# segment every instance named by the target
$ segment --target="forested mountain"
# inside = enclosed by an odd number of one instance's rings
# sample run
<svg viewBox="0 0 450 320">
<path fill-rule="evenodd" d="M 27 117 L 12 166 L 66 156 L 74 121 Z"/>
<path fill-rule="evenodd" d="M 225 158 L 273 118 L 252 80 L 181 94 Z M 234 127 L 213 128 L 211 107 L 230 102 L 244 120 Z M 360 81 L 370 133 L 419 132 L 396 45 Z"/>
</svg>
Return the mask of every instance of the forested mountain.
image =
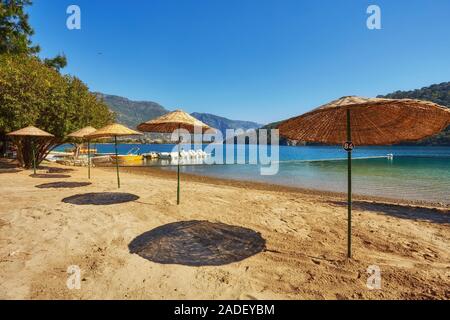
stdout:
<svg viewBox="0 0 450 320">
<path fill-rule="evenodd" d="M 232 120 L 222 117 L 207 113 L 199 113 L 195 112 L 190 115 L 196 118 L 212 127 L 217 129 L 225 135 L 227 129 L 240 129 L 244 130 L 260 128 L 262 125 L 254 122 L 238 120 Z"/>
<path fill-rule="evenodd" d="M 450 82 L 443 82 L 445 83 L 436 84 L 426 87 L 419 89 L 408 91 L 397 91 L 380 97 L 400 99 L 406 98 L 413 99 L 425 100 L 433 102 L 449 108 L 450 108 Z M 407 144 L 422 145 L 450 145 L 450 127 L 449 127 L 441 133 L 437 135 L 423 140 L 418 142 Z"/>
<path fill-rule="evenodd" d="M 155 102 L 149 101 L 135 101 L 119 96 L 100 93 L 95 93 L 99 99 L 104 101 L 116 115 L 116 121 L 131 128 L 135 128 L 141 123 L 158 117 L 169 112 L 166 108 Z M 238 120 L 233 120 L 207 113 L 198 113 L 194 112 L 191 115 L 210 126 L 219 130 L 225 134 L 225 129 L 241 129 L 245 130 L 252 129 L 257 129 L 263 125 L 253 122 Z"/>
<path fill-rule="evenodd" d="M 133 101 L 126 98 L 114 95 L 110 95 L 101 93 L 95 93 L 99 99 L 104 101 L 116 115 L 116 121 L 131 128 L 136 128 L 137 125 L 141 123 L 160 116 L 170 111 L 159 104 L 151 101 Z"/>
</svg>

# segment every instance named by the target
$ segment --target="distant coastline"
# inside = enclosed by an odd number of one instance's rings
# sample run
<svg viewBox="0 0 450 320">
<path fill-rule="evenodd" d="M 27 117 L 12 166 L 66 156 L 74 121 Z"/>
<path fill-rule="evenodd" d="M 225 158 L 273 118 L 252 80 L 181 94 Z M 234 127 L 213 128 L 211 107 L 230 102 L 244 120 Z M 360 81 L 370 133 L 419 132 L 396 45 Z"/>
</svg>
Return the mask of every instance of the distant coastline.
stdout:
<svg viewBox="0 0 450 320">
<path fill-rule="evenodd" d="M 103 100 L 116 115 L 117 121 L 132 128 L 136 127 L 140 123 L 156 117 L 170 111 L 154 101 L 132 101 L 126 98 L 114 95 L 101 94 L 103 93 L 96 93 L 97 98 Z M 384 95 L 379 95 L 378 97 L 392 98 L 401 99 L 405 98 L 412 99 L 427 100 L 450 108 L 450 82 L 444 82 L 439 84 L 435 84 L 419 89 L 408 91 L 397 91 Z M 252 129 L 256 130 L 263 129 L 274 129 L 281 121 L 274 122 L 264 125 L 260 125 L 252 121 L 232 120 L 220 116 L 207 113 L 195 113 L 194 111 L 193 115 L 212 127 L 219 129 L 223 134 L 226 129 Z M 399 146 L 450 146 L 450 126 L 441 133 L 432 137 L 420 141 L 397 144 Z M 288 146 L 291 145 L 306 145 L 313 146 L 317 144 L 298 142 L 280 138 L 280 145 Z M 153 143 L 171 143 L 165 135 L 157 135 L 155 139 L 160 139 L 163 141 Z M 129 140 L 121 143 L 137 143 L 141 140 Z M 270 130 L 268 134 L 270 139 Z"/>
</svg>

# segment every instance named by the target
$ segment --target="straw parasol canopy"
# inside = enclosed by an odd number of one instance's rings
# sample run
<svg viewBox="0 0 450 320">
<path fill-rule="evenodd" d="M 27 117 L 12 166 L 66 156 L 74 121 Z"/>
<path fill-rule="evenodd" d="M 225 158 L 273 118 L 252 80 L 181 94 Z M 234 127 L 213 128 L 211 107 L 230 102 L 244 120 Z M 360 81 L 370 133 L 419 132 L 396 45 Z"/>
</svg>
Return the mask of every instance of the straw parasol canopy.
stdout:
<svg viewBox="0 0 450 320">
<path fill-rule="evenodd" d="M 36 174 L 37 166 L 36 152 L 35 147 L 35 143 L 33 138 L 43 138 L 41 139 L 48 138 L 52 138 L 55 136 L 54 135 L 33 126 L 29 126 L 13 132 L 8 133 L 7 136 L 15 137 L 15 138 L 19 139 L 22 137 L 30 137 L 31 139 L 31 147 L 33 166 L 34 174 Z"/>
<path fill-rule="evenodd" d="M 347 96 L 331 102 L 303 115 L 286 120 L 278 126 L 281 135 L 292 140 L 330 144 L 340 144 L 346 141 L 347 131 L 346 116 L 347 110 L 351 110 L 351 120 L 352 140 L 355 145 L 387 145 L 407 141 L 416 141 L 433 135 L 445 129 L 450 123 L 450 110 L 434 103 L 426 101 L 406 99 L 365 98 L 353 96 Z"/>
<path fill-rule="evenodd" d="M 68 135 L 68 137 L 73 138 L 79 139 L 83 139 L 84 138 L 90 134 L 91 134 L 98 130 L 93 127 L 89 126 L 88 126 L 84 128 L 83 128 Z"/>
<path fill-rule="evenodd" d="M 194 128 L 201 128 L 203 133 L 209 130 L 215 130 L 209 126 L 201 121 L 193 117 L 187 113 L 181 110 L 177 110 L 166 114 L 156 119 L 151 120 L 141 124 L 137 128 L 138 130 L 147 132 L 169 133 L 179 129 L 184 129 L 192 133 L 194 132 Z"/>
<path fill-rule="evenodd" d="M 123 136 L 142 135 L 142 133 L 135 131 L 117 123 L 114 123 L 97 130 L 91 134 L 85 135 L 85 139 L 86 138 L 92 139 L 95 138 L 118 137 Z"/>
<path fill-rule="evenodd" d="M 114 137 L 115 152 L 116 162 L 115 160 L 116 166 L 117 179 L 118 189 L 120 187 L 119 165 L 117 141 L 117 137 L 124 136 L 142 135 L 142 133 L 135 131 L 117 123 L 115 123 L 106 126 L 92 133 L 85 136 L 85 138 L 90 139 Z"/>
<path fill-rule="evenodd" d="M 21 129 L 7 134 L 7 136 L 14 136 L 18 137 L 21 136 L 40 137 L 53 137 L 55 136 L 47 132 L 33 126 L 29 126 Z"/>
<path fill-rule="evenodd" d="M 170 133 L 180 129 L 184 129 L 191 133 L 195 133 L 195 130 L 201 130 L 202 134 L 208 131 L 215 132 L 215 129 L 211 128 L 211 127 L 181 110 L 176 110 L 160 117 L 143 123 L 138 126 L 138 130 L 147 132 Z M 177 205 L 181 204 L 180 203 L 180 143 L 178 143 L 178 150 L 177 173 Z"/>
</svg>

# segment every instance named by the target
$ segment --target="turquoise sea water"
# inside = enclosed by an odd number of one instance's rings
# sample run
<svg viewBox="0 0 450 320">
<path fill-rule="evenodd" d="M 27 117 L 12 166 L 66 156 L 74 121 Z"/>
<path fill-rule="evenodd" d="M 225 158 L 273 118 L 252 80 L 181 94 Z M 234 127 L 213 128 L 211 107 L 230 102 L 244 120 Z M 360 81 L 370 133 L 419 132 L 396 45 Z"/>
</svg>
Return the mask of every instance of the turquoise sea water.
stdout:
<svg viewBox="0 0 450 320">
<path fill-rule="evenodd" d="M 450 205 L 450 147 L 406 147 L 395 146 L 391 147 L 362 147 L 354 149 L 353 174 L 353 185 L 354 193 L 366 195 L 413 200 L 440 202 Z M 329 191 L 346 192 L 347 180 L 347 169 L 346 152 L 340 147 L 327 146 L 307 147 L 295 147 L 281 146 L 279 152 L 279 169 L 276 175 L 265 176 L 260 174 L 260 166 L 249 164 L 217 165 L 188 165 L 182 166 L 182 172 L 232 179 L 254 181 Z M 153 151 L 162 152 L 169 152 L 173 150 L 174 145 L 120 145 L 119 153 L 124 154 L 133 147 L 138 146 L 142 153 Z M 98 151 L 102 153 L 114 152 L 113 145 L 103 144 L 97 146 Z M 369 157 L 385 156 L 392 153 L 395 157 L 391 160 L 385 158 L 359 159 Z M 248 155 L 248 146 L 237 146 L 241 151 L 245 150 Z M 162 165 L 160 162 L 143 163 L 143 165 Z M 174 170 L 174 166 L 163 166 L 168 170 Z"/>
</svg>

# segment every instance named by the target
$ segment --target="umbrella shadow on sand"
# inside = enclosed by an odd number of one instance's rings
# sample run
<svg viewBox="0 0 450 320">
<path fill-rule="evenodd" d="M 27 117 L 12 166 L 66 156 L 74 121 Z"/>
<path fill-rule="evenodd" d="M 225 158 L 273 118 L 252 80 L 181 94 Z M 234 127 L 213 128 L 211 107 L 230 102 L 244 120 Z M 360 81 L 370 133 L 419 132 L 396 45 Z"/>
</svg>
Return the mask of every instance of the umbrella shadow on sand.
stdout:
<svg viewBox="0 0 450 320">
<path fill-rule="evenodd" d="M 82 187 L 91 185 L 93 183 L 87 182 L 55 182 L 51 183 L 41 184 L 34 187 L 42 189 L 47 189 L 56 188 L 54 189 L 75 188 Z"/>
<path fill-rule="evenodd" d="M 405 205 L 379 203 L 373 202 L 375 203 L 360 201 L 354 201 L 352 206 L 356 209 L 389 215 L 394 217 L 419 221 L 423 221 L 442 224 L 450 224 L 450 210 L 440 209 L 435 208 L 417 207 Z M 347 202 L 334 201 L 332 204 L 345 207 Z"/>
<path fill-rule="evenodd" d="M 79 194 L 62 199 L 62 202 L 71 204 L 80 205 L 108 205 L 124 203 L 134 201 L 139 199 L 139 196 L 133 194 L 127 193 L 103 192 L 99 193 L 91 193 Z"/>
<path fill-rule="evenodd" d="M 38 167 L 41 169 L 46 169 L 47 171 L 47 173 L 66 173 L 74 171 L 75 170 L 70 168 L 66 168 L 48 167 Z"/>
<path fill-rule="evenodd" d="M 44 173 L 42 174 L 31 174 L 30 177 L 35 178 L 41 178 L 46 179 L 44 178 L 57 179 L 63 179 L 72 177 L 70 175 L 60 174 L 48 174 Z"/>
<path fill-rule="evenodd" d="M 161 264 L 177 264 L 189 266 L 215 266 L 224 265 L 243 260 L 264 251 L 266 247 L 266 242 L 258 232 L 246 228 L 219 223 L 214 223 L 206 221 L 182 221 L 161 226 L 144 233 L 133 239 L 129 246 L 130 253 L 137 254 L 143 258 Z"/>
</svg>

